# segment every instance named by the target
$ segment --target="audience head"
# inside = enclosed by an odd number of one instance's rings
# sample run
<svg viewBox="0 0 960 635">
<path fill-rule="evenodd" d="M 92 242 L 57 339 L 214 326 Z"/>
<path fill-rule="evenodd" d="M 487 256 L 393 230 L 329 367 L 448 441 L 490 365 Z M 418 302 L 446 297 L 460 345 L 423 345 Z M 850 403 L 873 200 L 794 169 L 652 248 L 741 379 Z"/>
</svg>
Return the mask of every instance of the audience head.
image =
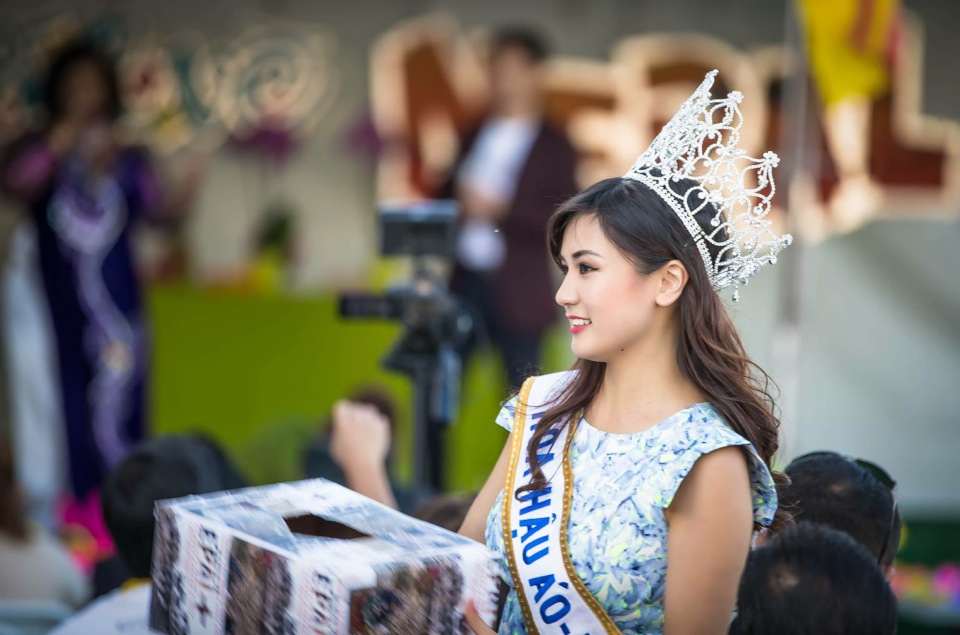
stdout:
<svg viewBox="0 0 960 635">
<path fill-rule="evenodd" d="M 53 58 L 48 69 L 43 88 L 44 107 L 51 124 L 65 119 L 78 123 L 87 123 L 96 119 L 114 121 L 120 116 L 121 102 L 119 84 L 114 62 L 105 51 L 90 41 L 76 40 L 65 45 Z"/>
<path fill-rule="evenodd" d="M 223 491 L 247 487 L 249 484 L 219 443 L 211 437 L 204 434 L 194 434 L 189 438 L 208 452 L 212 465 L 213 470 L 220 476 Z"/>
<path fill-rule="evenodd" d="M 895 632 L 897 619 L 896 599 L 874 558 L 863 546 L 844 533 L 821 525 L 803 523 L 775 535 L 764 545 L 751 553 L 739 585 L 737 614 L 729 631 L 730 635 L 872 635 L 891 635 Z"/>
<path fill-rule="evenodd" d="M 536 31 L 521 27 L 512 27 L 499 30 L 493 34 L 490 51 L 489 66 L 491 98 L 494 109 L 507 115 L 530 114 L 525 112 L 538 106 L 540 94 L 540 70 L 541 64 L 548 54 L 545 42 Z"/>
<path fill-rule="evenodd" d="M 871 553 L 886 575 L 890 576 L 900 539 L 902 521 L 895 500 L 893 480 L 882 468 L 866 461 L 854 460 L 832 452 L 816 452 L 796 458 L 785 470 L 791 482 L 779 493 L 782 504 L 792 507 L 797 522 L 822 524 L 844 532 L 858 541 Z"/>
<path fill-rule="evenodd" d="M 25 514 L 23 497 L 22 492 L 17 482 L 11 447 L 4 440 L 0 439 L 0 534 L 4 535 L 17 540 L 26 540 L 29 536 L 29 532 Z"/>
<path fill-rule="evenodd" d="M 414 511 L 413 516 L 417 518 L 454 532 L 459 530 L 476 496 L 475 492 L 461 495 L 447 494 L 436 496 L 419 507 Z"/>
<path fill-rule="evenodd" d="M 170 436 L 148 440 L 130 452 L 107 477 L 101 491 L 101 500 L 105 522 L 114 540 L 119 554 L 133 577 L 145 578 L 150 576 L 155 523 L 154 506 L 156 501 L 226 490 L 226 480 L 221 459 L 211 448 L 209 440 L 190 437 Z"/>
</svg>

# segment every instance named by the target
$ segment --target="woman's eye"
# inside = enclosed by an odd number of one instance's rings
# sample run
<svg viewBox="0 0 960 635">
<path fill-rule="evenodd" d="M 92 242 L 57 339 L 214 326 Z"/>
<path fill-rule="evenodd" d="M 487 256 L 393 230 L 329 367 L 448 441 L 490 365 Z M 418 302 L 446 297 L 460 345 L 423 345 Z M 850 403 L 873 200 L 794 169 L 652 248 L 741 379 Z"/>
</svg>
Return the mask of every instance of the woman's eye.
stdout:
<svg viewBox="0 0 960 635">
<path fill-rule="evenodd" d="M 580 263 L 578 266 L 579 271 L 581 274 L 585 274 L 591 271 L 595 270 L 596 269 L 584 263 Z"/>
<path fill-rule="evenodd" d="M 559 266 L 560 273 L 565 276 L 568 273 L 569 269 L 567 266 Z"/>
</svg>

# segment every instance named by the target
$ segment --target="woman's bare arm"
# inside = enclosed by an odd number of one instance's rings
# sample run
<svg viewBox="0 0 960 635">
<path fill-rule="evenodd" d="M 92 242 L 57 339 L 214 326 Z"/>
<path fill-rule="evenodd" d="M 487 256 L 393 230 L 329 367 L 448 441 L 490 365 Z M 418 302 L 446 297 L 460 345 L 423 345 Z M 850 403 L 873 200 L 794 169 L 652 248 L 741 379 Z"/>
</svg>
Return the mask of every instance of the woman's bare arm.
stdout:
<svg viewBox="0 0 960 635">
<path fill-rule="evenodd" d="M 458 533 L 481 543 L 485 543 L 485 527 L 487 518 L 498 495 L 504 486 L 510 454 L 511 440 L 509 437 L 499 458 L 490 475 L 471 506 Z"/>
<path fill-rule="evenodd" d="M 726 635 L 735 605 L 738 585 L 749 552 L 753 523 L 752 498 L 745 454 L 740 447 L 726 447 L 702 456 L 684 480 L 665 514 L 669 525 L 666 585 L 664 600 L 664 635 Z"/>
</svg>

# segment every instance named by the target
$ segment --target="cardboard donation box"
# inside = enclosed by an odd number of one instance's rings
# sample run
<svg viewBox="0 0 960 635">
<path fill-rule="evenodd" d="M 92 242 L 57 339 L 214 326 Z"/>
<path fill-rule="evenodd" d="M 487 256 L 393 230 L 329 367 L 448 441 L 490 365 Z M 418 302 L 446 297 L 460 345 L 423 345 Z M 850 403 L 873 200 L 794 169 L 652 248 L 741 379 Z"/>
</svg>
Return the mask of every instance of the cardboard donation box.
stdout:
<svg viewBox="0 0 960 635">
<path fill-rule="evenodd" d="M 481 616 L 490 624 L 497 605 L 499 565 L 495 554 L 481 544 L 425 522 L 406 516 L 331 482 L 319 479 L 164 501 L 157 505 L 152 577 L 153 585 L 149 622 L 152 630 L 171 635 L 221 634 L 246 635 L 460 634 L 473 632 L 462 622 L 466 600 L 473 599 Z"/>
</svg>

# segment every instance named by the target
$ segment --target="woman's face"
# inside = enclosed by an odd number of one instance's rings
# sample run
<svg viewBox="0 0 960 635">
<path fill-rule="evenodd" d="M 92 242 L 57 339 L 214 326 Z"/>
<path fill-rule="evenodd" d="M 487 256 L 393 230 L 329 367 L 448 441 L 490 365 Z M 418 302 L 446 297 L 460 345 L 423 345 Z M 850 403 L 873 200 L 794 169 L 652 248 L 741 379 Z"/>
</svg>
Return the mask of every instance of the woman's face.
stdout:
<svg viewBox="0 0 960 635">
<path fill-rule="evenodd" d="M 643 276 L 604 234 L 594 214 L 577 217 L 565 230 L 561 251 L 563 281 L 555 296 L 557 303 L 562 306 L 569 321 L 572 335 L 572 351 L 579 358 L 599 362 L 609 361 L 612 357 L 629 349 L 650 332 L 655 320 L 656 299 L 660 284 L 657 276 Z"/>
<path fill-rule="evenodd" d="M 538 64 L 530 58 L 528 53 L 516 46 L 507 46 L 496 53 L 491 61 L 489 72 L 491 99 L 495 107 L 512 106 L 518 103 L 526 105 L 534 102 L 539 94 L 540 88 L 540 69 Z"/>
<path fill-rule="evenodd" d="M 96 62 L 84 59 L 75 63 L 66 75 L 60 89 L 59 97 L 63 106 L 63 113 L 66 119 L 73 121 L 87 122 L 105 114 L 108 104 L 108 88 L 102 71 Z"/>
</svg>

